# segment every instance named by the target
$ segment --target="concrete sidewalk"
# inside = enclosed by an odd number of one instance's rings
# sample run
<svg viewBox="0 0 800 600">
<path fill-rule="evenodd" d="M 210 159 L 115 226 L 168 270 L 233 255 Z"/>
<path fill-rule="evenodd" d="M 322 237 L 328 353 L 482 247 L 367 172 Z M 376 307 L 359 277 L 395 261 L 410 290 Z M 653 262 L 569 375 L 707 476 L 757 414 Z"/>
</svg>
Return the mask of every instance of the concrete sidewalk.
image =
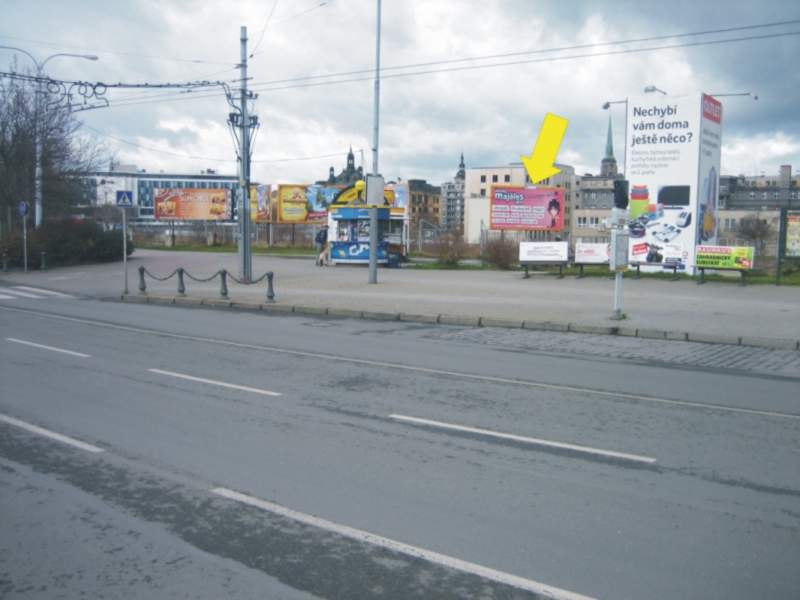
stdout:
<svg viewBox="0 0 800 600">
<path fill-rule="evenodd" d="M 273 270 L 276 304 L 266 305 L 266 282 L 244 287 L 228 279 L 229 300 L 236 304 L 299 312 L 355 316 L 365 311 L 376 317 L 412 320 L 408 315 L 426 316 L 417 320 L 456 324 L 565 330 L 727 343 L 797 349 L 800 338 L 800 290 L 795 287 L 763 285 L 740 287 L 734 283 L 711 282 L 701 286 L 694 282 L 646 279 L 623 282 L 622 310 L 628 317 L 622 321 L 612 321 L 614 286 L 612 279 L 591 277 L 579 280 L 569 277 L 559 280 L 550 275 L 537 275 L 525 280 L 519 272 L 378 269 L 378 285 L 369 285 L 366 267 L 345 266 L 317 268 L 313 261 L 262 255 L 253 255 L 253 277 Z M 0 284 L 38 286 L 48 289 L 97 297 L 120 296 L 124 285 L 121 263 L 63 268 L 45 272 L 0 274 Z M 138 294 L 138 266 L 143 266 L 156 277 L 165 277 L 180 266 L 196 278 L 206 278 L 223 268 L 237 274 L 236 254 L 137 250 L 129 262 L 129 292 L 133 301 Z M 178 302 L 219 304 L 219 277 L 208 283 L 196 283 L 187 276 L 185 280 L 187 298 Z M 172 302 L 177 294 L 177 276 L 162 283 L 146 277 L 148 298 Z"/>
</svg>

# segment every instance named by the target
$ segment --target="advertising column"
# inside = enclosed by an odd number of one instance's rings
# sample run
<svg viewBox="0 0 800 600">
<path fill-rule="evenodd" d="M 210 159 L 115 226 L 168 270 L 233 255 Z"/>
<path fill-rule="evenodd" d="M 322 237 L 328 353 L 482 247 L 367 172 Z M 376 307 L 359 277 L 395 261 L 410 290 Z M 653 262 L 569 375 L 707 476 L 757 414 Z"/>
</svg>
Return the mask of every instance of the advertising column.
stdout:
<svg viewBox="0 0 800 600">
<path fill-rule="evenodd" d="M 696 93 L 682 96 L 648 95 L 629 99 L 628 129 L 626 133 L 629 161 L 627 176 L 630 182 L 630 262 L 652 265 L 678 265 L 681 271 L 695 266 L 695 248 L 698 244 L 711 245 L 716 244 L 717 204 L 720 161 L 722 106 L 718 101 L 704 94 Z"/>
</svg>

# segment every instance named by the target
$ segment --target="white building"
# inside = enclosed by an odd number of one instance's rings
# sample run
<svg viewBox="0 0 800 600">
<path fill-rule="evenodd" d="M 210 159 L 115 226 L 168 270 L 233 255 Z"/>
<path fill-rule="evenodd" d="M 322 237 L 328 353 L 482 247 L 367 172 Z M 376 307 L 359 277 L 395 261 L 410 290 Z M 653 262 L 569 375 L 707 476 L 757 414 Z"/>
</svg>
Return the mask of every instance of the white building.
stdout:
<svg viewBox="0 0 800 600">
<path fill-rule="evenodd" d="M 458 171 L 455 177 L 454 181 L 443 183 L 441 187 L 441 197 L 442 209 L 441 224 L 444 229 L 449 229 L 456 226 L 463 226 L 464 222 L 464 200 L 465 178 L 465 166 L 463 153 L 462 152 Z"/>
<path fill-rule="evenodd" d="M 116 204 L 116 191 L 127 191 L 132 193 L 133 208 L 130 214 L 132 218 L 145 221 L 154 220 L 153 193 L 154 188 L 225 189 L 235 190 L 238 184 L 238 175 L 222 175 L 211 169 L 207 169 L 196 174 L 149 173 L 145 170 L 139 170 L 136 165 L 128 165 L 112 164 L 107 172 L 90 173 L 85 178 L 88 185 L 94 187 L 97 205 Z"/>
</svg>

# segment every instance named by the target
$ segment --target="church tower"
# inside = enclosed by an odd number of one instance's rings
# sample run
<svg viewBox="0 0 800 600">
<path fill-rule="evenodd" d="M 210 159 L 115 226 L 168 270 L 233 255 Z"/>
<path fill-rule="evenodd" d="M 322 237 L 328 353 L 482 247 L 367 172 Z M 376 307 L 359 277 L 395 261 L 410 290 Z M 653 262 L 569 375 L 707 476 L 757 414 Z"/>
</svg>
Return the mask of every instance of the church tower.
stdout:
<svg viewBox="0 0 800 600">
<path fill-rule="evenodd" d="M 616 160 L 614 156 L 613 146 L 611 118 L 609 114 L 608 130 L 605 155 L 601 162 L 601 175 L 605 177 L 612 177 L 618 175 L 618 169 Z"/>
<path fill-rule="evenodd" d="M 463 151 L 462 150 L 460 163 L 459 165 L 459 169 L 455 177 L 455 180 L 459 180 L 463 182 L 465 179 L 465 167 Z"/>
</svg>

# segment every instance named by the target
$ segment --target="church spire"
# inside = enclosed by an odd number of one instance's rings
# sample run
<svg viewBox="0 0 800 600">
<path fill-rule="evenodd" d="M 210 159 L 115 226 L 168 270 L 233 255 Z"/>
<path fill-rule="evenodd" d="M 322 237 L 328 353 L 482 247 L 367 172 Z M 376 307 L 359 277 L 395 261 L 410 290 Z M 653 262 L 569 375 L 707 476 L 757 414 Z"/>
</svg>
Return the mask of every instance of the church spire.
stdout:
<svg viewBox="0 0 800 600">
<path fill-rule="evenodd" d="M 459 166 L 459 170 L 456 175 L 456 179 L 464 180 L 465 178 L 465 166 L 464 159 L 463 150 L 462 150 L 460 162 Z"/>
<path fill-rule="evenodd" d="M 612 133 L 611 116 L 609 115 L 608 129 L 605 156 L 606 159 L 614 159 Z"/>
</svg>

